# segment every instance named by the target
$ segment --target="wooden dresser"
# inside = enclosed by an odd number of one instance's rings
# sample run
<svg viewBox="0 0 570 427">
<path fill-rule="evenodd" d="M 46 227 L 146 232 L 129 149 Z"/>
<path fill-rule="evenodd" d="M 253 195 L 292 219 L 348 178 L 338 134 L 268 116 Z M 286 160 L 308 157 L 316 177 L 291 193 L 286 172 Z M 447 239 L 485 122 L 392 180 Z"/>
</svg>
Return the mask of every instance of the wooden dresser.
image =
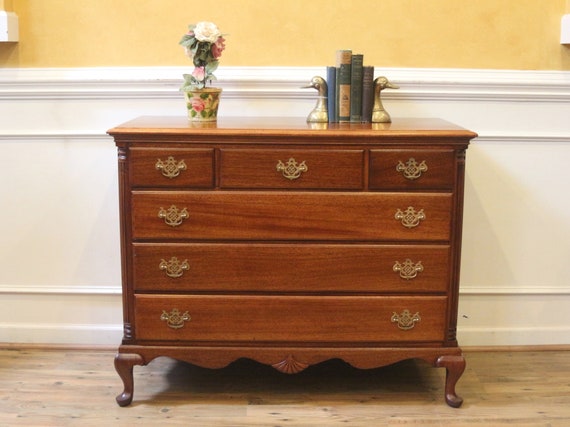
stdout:
<svg viewBox="0 0 570 427">
<path fill-rule="evenodd" d="M 395 119 L 392 124 L 356 124 L 308 125 L 303 119 L 249 118 L 219 119 L 217 124 L 192 124 L 184 117 L 142 117 L 109 130 L 118 147 L 121 224 L 124 337 L 114 362 L 125 386 L 117 401 L 120 406 L 130 405 L 133 397 L 133 365 L 145 365 L 158 356 L 167 356 L 204 367 L 220 369 L 239 358 L 249 358 L 291 375 L 328 359 L 339 358 L 363 370 L 386 365 L 415 357 L 447 370 L 444 399 L 455 408 L 463 403 L 454 388 L 466 365 L 456 338 L 465 159 L 466 148 L 476 134 L 438 119 Z"/>
</svg>

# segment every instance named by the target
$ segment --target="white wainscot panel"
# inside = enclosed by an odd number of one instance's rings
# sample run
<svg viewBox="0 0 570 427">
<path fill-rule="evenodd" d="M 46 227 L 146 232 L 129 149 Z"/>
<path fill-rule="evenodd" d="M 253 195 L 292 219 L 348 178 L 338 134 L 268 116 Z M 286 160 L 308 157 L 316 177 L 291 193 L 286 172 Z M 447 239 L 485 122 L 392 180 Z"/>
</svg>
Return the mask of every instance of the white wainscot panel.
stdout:
<svg viewBox="0 0 570 427">
<path fill-rule="evenodd" d="M 506 143 L 501 141 L 485 140 L 474 143 L 468 151 L 464 221 L 461 281 L 463 289 L 497 289 L 516 293 L 557 292 L 566 292 L 570 295 L 570 270 L 567 265 L 570 252 L 570 199 L 567 188 L 570 178 L 570 142 L 546 141 L 527 141 Z"/>
<path fill-rule="evenodd" d="M 3 243 L 0 247 L 0 257 L 2 264 L 0 271 L 0 291 L 6 287 L 31 286 L 120 286 L 120 266 L 117 161 L 116 151 L 110 137 L 101 137 L 92 139 L 52 138 L 28 138 L 12 142 L 0 141 L 0 147 L 3 166 L 0 170 L 0 198 L 3 208 L 3 218 L 0 222 L 0 233 Z"/>
</svg>

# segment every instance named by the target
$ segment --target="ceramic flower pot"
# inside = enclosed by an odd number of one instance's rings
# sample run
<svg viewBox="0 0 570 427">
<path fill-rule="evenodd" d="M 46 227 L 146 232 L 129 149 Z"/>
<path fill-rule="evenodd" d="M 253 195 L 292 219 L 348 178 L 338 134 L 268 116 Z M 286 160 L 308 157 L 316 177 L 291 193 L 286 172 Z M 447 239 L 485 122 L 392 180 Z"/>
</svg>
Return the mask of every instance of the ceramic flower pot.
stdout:
<svg viewBox="0 0 570 427">
<path fill-rule="evenodd" d="M 220 97 L 222 90 L 221 88 L 208 87 L 208 88 L 189 90 L 184 92 L 189 120 L 194 121 L 209 122 L 217 120 L 217 116 Z"/>
</svg>

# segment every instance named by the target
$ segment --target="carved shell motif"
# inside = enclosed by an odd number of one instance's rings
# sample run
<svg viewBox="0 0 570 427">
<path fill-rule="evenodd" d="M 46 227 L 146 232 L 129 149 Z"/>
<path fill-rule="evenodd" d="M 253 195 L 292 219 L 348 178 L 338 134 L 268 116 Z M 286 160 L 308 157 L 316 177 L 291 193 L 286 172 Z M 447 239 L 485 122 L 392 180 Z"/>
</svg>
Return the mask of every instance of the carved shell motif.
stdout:
<svg viewBox="0 0 570 427">
<path fill-rule="evenodd" d="M 272 367 L 279 371 L 283 373 L 290 374 L 295 374 L 300 372 L 306 369 L 309 365 L 309 364 L 301 362 L 295 359 L 294 355 L 289 355 L 282 361 L 272 365 Z"/>
</svg>

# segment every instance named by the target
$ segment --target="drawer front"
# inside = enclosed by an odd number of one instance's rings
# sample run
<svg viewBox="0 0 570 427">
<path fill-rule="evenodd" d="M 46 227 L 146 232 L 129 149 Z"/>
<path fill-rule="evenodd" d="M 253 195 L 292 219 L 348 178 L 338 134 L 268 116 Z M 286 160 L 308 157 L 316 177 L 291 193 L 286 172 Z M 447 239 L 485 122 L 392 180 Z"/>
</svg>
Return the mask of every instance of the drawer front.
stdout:
<svg viewBox="0 0 570 427">
<path fill-rule="evenodd" d="M 178 188 L 182 187 L 207 188 L 213 187 L 214 179 L 214 153 L 213 149 L 177 149 L 173 148 L 165 149 L 139 148 L 131 148 L 129 155 L 129 164 L 130 180 L 133 187 L 173 187 Z"/>
<path fill-rule="evenodd" d="M 258 149 L 254 150 L 242 149 L 221 149 L 220 187 L 227 188 L 326 189 L 361 189 L 363 185 L 363 167 L 364 152 L 360 150 L 325 150 L 287 149 Z"/>
<path fill-rule="evenodd" d="M 408 189 L 439 188 L 452 189 L 455 181 L 455 152 L 451 150 L 370 150 L 370 162 L 369 183 L 370 189 Z"/>
<path fill-rule="evenodd" d="M 403 293 L 420 292 L 425 293 L 446 292 L 449 281 L 449 246 L 423 245 L 382 246 L 378 245 L 284 244 L 133 244 L 134 291 L 157 292 L 206 292 L 210 291 L 243 292 L 332 292 Z"/>
<path fill-rule="evenodd" d="M 135 295 L 135 335 L 138 340 L 217 342 L 291 342 L 334 343 L 363 342 L 373 343 L 392 342 L 431 342 L 444 341 L 447 298 L 442 296 L 424 297 L 367 297 L 255 296 L 191 296 Z"/>
<path fill-rule="evenodd" d="M 334 193 L 304 192 L 292 193 L 270 192 L 140 192 L 132 193 L 132 223 L 134 239 L 222 239 L 235 240 L 244 239 L 267 240 L 398 240 L 448 241 L 450 234 L 452 193 Z"/>
</svg>

